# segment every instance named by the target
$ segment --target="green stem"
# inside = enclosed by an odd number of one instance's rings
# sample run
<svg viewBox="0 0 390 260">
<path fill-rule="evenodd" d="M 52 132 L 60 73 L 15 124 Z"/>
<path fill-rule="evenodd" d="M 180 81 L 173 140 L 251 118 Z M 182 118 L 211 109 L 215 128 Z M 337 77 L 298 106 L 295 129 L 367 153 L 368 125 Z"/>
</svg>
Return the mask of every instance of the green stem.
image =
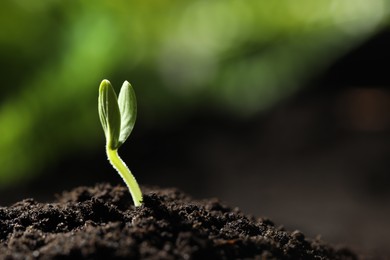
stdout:
<svg viewBox="0 0 390 260">
<path fill-rule="evenodd" d="M 115 168 L 126 184 L 131 194 L 135 206 L 139 206 L 141 205 L 143 200 L 142 195 L 142 193 L 138 184 L 135 178 L 129 169 L 126 165 L 121 159 L 118 154 L 118 150 L 117 149 L 113 150 L 107 147 L 106 150 L 108 158 L 113 167 Z"/>
</svg>

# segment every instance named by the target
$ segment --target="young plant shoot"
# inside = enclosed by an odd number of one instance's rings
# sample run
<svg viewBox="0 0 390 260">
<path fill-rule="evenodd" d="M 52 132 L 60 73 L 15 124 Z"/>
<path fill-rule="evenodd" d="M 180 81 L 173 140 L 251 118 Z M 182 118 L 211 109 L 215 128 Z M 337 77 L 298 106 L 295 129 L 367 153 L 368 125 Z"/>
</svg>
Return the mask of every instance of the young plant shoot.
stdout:
<svg viewBox="0 0 390 260">
<path fill-rule="evenodd" d="M 103 80 L 100 85 L 99 89 L 98 108 L 101 123 L 105 134 L 106 142 L 106 151 L 108 159 L 111 164 L 115 168 L 126 184 L 131 194 L 135 206 L 140 206 L 142 203 L 142 193 L 136 180 L 126 165 L 121 159 L 118 154 L 118 149 L 126 140 L 132 131 L 136 120 L 137 108 L 135 92 L 129 82 L 125 81 L 122 86 L 118 98 L 111 84 L 108 80 Z"/>
</svg>

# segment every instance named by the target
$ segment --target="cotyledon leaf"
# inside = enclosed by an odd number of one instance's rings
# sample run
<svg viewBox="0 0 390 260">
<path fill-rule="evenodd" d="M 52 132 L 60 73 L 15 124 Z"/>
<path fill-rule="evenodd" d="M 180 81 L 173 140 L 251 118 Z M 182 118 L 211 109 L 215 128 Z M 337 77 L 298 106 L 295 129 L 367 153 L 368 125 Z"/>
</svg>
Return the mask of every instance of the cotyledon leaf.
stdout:
<svg viewBox="0 0 390 260">
<path fill-rule="evenodd" d="M 99 90 L 98 108 L 100 120 L 106 137 L 107 146 L 111 149 L 116 150 L 119 146 L 119 141 L 121 122 L 121 116 L 119 108 L 116 94 L 111 84 L 108 80 L 103 80 L 100 85 Z"/>
<path fill-rule="evenodd" d="M 118 147 L 124 143 L 131 133 L 133 129 L 136 120 L 137 112 L 137 103 L 135 94 L 134 90 L 129 82 L 125 81 L 122 86 L 119 95 L 118 99 L 119 109 L 121 116 L 121 123 L 119 140 Z"/>
</svg>

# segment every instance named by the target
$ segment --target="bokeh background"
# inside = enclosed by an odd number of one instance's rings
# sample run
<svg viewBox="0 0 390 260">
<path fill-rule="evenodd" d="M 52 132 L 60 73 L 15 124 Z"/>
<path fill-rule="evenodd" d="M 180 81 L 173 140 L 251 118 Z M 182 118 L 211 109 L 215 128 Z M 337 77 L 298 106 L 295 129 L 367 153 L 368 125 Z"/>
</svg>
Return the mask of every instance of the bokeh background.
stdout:
<svg viewBox="0 0 390 260">
<path fill-rule="evenodd" d="M 218 197 L 232 206 L 238 206 L 246 213 L 267 217 L 290 230 L 299 229 L 312 238 L 321 235 L 323 239 L 336 244 L 346 244 L 367 255 L 390 255 L 390 92 L 390 0 L 250 1 L 227 0 L 221 1 L 115 1 L 3 0 L 0 12 L 0 73 L 2 78 L 0 101 L 0 205 L 5 206 L 27 197 L 48 201 L 63 189 L 105 181 L 121 183 L 120 179 L 105 159 L 104 138 L 97 112 L 97 97 L 100 80 L 108 78 L 118 91 L 124 79 L 131 82 L 137 94 L 139 111 L 135 130 L 120 152 L 141 184 L 180 188 L 196 198 Z"/>
</svg>

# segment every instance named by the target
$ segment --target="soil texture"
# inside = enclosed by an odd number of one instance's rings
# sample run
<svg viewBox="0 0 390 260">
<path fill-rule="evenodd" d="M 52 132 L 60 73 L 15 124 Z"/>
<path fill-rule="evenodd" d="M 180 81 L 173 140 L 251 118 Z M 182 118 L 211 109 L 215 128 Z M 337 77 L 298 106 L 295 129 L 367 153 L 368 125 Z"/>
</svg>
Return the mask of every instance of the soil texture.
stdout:
<svg viewBox="0 0 390 260">
<path fill-rule="evenodd" d="M 93 187 L 79 187 L 57 196 L 53 203 L 39 203 L 32 199 L 26 199 L 8 207 L 0 207 L 0 259 L 359 259 L 356 255 L 346 248 L 332 246 L 318 239 L 308 239 L 299 231 L 288 232 L 267 219 L 245 215 L 236 208 L 230 208 L 216 199 L 198 201 L 175 189 L 144 188 L 144 204 L 140 207 L 134 207 L 127 188 L 108 184 L 98 184 Z"/>
</svg>

